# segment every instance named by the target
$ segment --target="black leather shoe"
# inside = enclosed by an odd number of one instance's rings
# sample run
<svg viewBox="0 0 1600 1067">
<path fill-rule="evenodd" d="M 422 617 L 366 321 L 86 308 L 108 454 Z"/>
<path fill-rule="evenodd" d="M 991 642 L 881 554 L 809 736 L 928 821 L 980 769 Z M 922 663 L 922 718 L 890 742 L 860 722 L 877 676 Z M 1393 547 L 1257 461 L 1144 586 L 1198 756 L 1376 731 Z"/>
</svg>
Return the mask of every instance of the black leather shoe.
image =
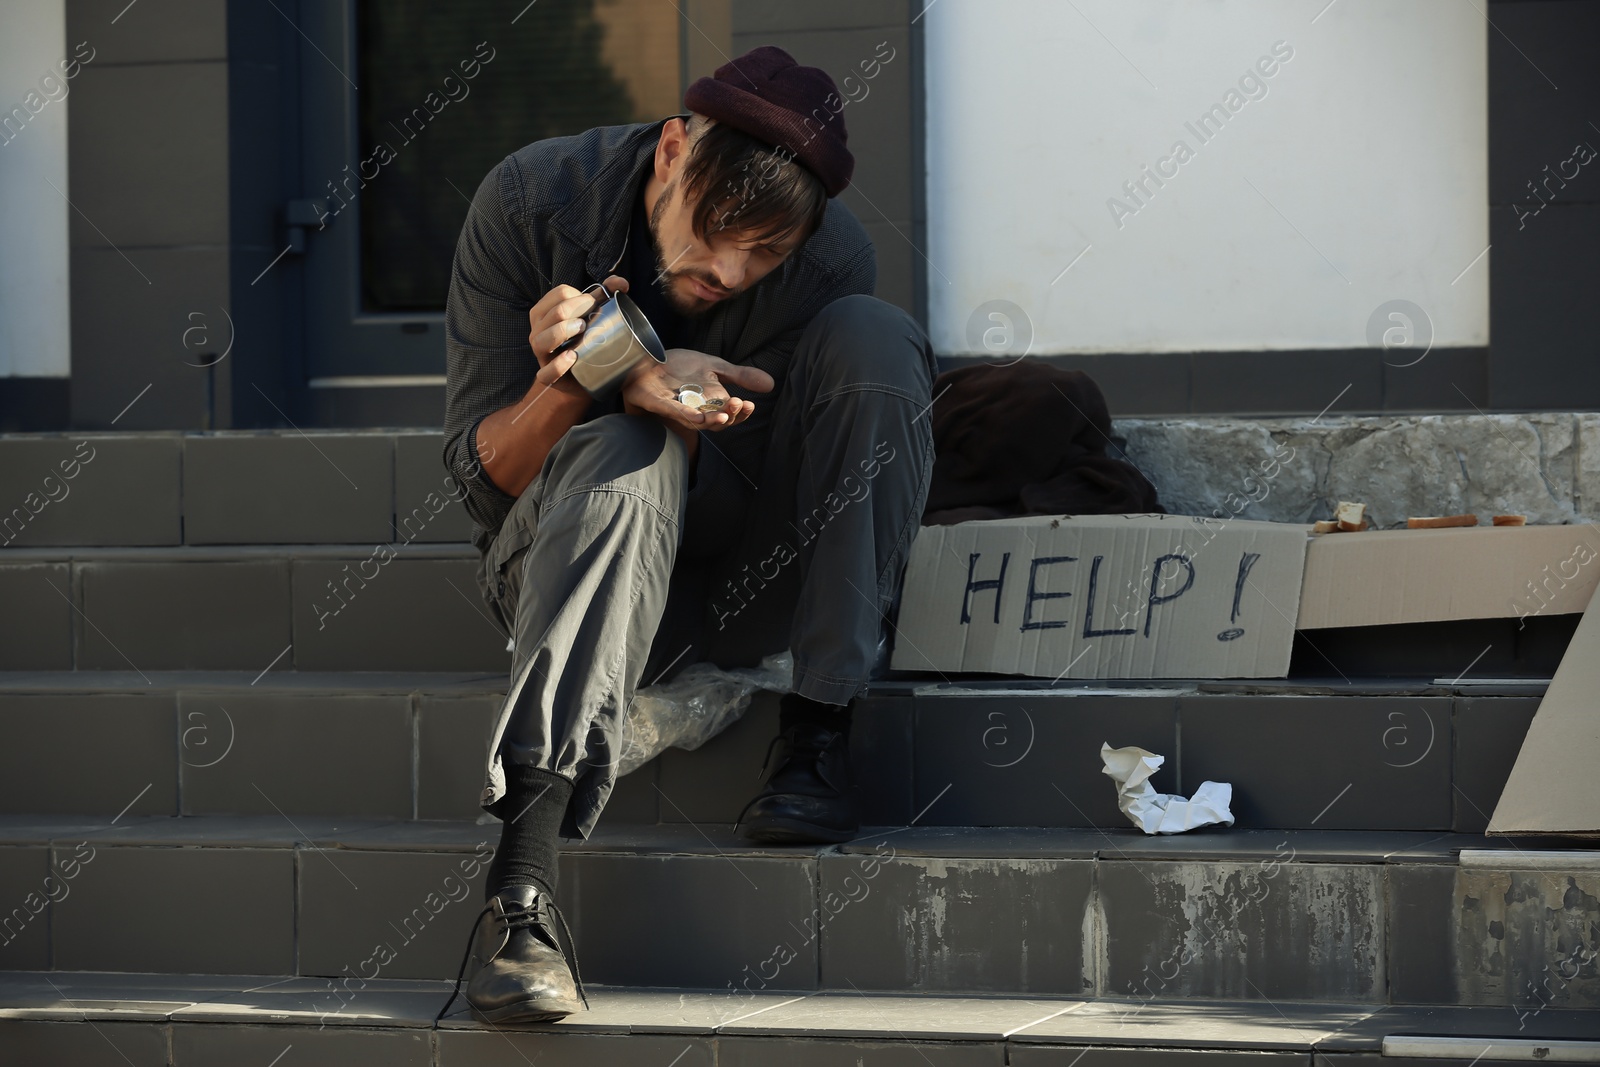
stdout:
<svg viewBox="0 0 1600 1067">
<path fill-rule="evenodd" d="M 587 1006 L 580 984 L 575 981 L 576 960 L 571 970 L 556 935 L 553 920 L 559 920 L 570 946 L 571 938 L 563 918 L 545 893 L 533 885 L 510 886 L 492 897 L 479 916 L 469 954 L 476 967 L 465 996 L 476 1019 L 491 1024 L 544 1022 L 561 1018 Z"/>
<path fill-rule="evenodd" d="M 746 807 L 735 827 L 744 826 L 744 837 L 750 841 L 782 844 L 835 843 L 850 840 L 858 834 L 859 822 L 853 797 L 845 733 L 810 722 L 791 725 L 769 747 L 768 764 L 774 747 L 784 745 L 784 756 L 761 792 Z"/>
</svg>

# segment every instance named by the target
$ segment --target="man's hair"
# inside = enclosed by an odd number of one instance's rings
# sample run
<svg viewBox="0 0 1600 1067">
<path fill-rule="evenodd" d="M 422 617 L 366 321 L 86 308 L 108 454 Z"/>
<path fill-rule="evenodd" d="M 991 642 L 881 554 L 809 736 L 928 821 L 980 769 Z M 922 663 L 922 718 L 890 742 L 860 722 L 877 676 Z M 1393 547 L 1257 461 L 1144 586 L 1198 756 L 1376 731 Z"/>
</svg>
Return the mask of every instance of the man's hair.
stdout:
<svg viewBox="0 0 1600 1067">
<path fill-rule="evenodd" d="M 763 142 L 728 125 L 694 114 L 689 120 L 690 148 L 683 175 L 685 203 L 693 203 L 692 226 L 703 241 L 724 230 L 745 234 L 758 241 L 775 243 L 797 234 L 801 242 L 810 237 L 821 223 L 828 199 L 822 180 L 793 158 L 793 152 Z"/>
</svg>

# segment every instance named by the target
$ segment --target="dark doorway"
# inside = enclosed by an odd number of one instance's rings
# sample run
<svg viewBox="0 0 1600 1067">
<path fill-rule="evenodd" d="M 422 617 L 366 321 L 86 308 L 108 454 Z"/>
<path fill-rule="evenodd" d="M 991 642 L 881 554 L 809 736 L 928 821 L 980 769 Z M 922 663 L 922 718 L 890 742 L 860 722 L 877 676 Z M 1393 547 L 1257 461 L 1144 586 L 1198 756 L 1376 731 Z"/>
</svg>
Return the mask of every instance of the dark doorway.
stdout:
<svg viewBox="0 0 1600 1067">
<path fill-rule="evenodd" d="M 302 103 L 305 146 L 298 216 L 313 220 L 305 228 L 306 379 L 312 391 L 442 387 L 444 367 L 443 315 L 454 245 L 473 193 L 489 169 L 510 152 L 532 141 L 606 125 L 652 120 L 676 112 L 681 101 L 685 26 L 677 6 L 656 0 L 547 0 L 535 3 L 488 0 L 340 0 L 302 6 Z M 315 410 L 346 407 L 313 401 Z"/>
</svg>

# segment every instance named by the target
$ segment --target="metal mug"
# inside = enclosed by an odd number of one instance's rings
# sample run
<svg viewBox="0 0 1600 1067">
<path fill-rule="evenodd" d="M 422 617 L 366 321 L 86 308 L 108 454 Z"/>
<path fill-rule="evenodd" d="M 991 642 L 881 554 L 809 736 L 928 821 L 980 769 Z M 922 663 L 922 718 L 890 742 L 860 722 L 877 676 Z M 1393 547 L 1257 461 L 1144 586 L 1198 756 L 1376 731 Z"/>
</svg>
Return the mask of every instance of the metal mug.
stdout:
<svg viewBox="0 0 1600 1067">
<path fill-rule="evenodd" d="M 656 332 L 638 306 L 623 292 L 612 293 L 600 282 L 585 288 L 585 293 L 597 288 L 604 294 L 586 316 L 586 326 L 580 333 L 555 349 L 551 356 L 570 349 L 576 352 L 576 360 L 568 373 L 596 399 L 613 396 L 633 367 L 651 357 L 659 363 L 665 363 L 665 350 Z"/>
</svg>

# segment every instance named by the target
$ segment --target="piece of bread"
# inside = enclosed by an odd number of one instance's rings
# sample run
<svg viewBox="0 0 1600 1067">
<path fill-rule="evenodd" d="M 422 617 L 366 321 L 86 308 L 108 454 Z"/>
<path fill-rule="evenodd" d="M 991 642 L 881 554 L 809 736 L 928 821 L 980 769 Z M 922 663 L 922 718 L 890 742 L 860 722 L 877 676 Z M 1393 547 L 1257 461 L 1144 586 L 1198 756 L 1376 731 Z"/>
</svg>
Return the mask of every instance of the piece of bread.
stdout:
<svg viewBox="0 0 1600 1067">
<path fill-rule="evenodd" d="M 1336 510 L 1334 519 L 1341 531 L 1355 531 L 1365 528 L 1365 504 L 1357 502 L 1347 502 L 1341 501 Z"/>
<path fill-rule="evenodd" d="M 1478 520 L 1476 514 L 1463 514 L 1459 515 L 1426 517 L 1411 517 L 1407 519 L 1407 527 L 1413 529 L 1430 529 L 1464 527 L 1470 527 L 1478 525 Z"/>
<path fill-rule="evenodd" d="M 1313 524 L 1312 532 L 1315 534 L 1325 534 L 1339 531 L 1339 526 L 1337 522 L 1330 520 L 1319 520 Z"/>
<path fill-rule="evenodd" d="M 1492 525 L 1497 526 L 1524 526 L 1527 522 L 1527 515 L 1494 515 L 1492 518 Z"/>
</svg>

